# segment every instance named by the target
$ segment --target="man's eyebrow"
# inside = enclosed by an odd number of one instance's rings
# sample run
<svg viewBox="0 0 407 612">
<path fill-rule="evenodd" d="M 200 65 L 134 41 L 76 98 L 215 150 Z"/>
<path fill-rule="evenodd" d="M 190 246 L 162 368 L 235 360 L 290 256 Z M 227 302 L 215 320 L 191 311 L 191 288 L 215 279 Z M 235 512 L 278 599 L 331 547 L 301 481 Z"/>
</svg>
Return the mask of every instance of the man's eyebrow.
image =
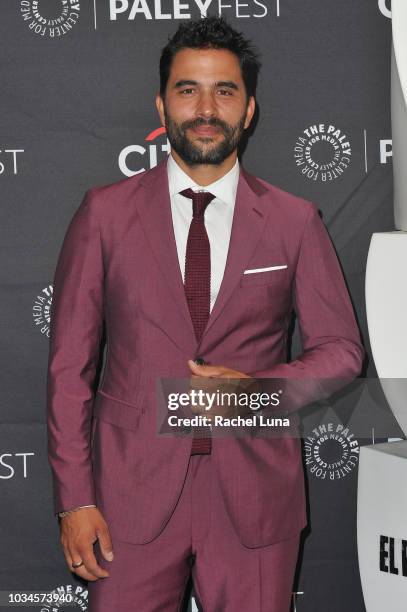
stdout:
<svg viewBox="0 0 407 612">
<path fill-rule="evenodd" d="M 193 80 L 192 80 L 182 79 L 184 80 L 180 80 L 175 83 L 174 88 L 182 87 L 188 85 L 197 85 L 197 81 Z"/>
<path fill-rule="evenodd" d="M 227 87 L 233 89 L 238 90 L 238 85 L 233 81 L 220 81 L 216 83 L 216 86 L 221 87 Z"/>
<path fill-rule="evenodd" d="M 183 79 L 178 81 L 174 84 L 174 88 L 178 88 L 183 87 L 189 85 L 195 86 L 198 85 L 198 82 L 194 80 L 187 79 Z M 233 81 L 219 81 L 215 83 L 216 88 L 217 87 L 227 87 L 232 89 L 237 90 L 239 89 L 237 84 Z"/>
</svg>

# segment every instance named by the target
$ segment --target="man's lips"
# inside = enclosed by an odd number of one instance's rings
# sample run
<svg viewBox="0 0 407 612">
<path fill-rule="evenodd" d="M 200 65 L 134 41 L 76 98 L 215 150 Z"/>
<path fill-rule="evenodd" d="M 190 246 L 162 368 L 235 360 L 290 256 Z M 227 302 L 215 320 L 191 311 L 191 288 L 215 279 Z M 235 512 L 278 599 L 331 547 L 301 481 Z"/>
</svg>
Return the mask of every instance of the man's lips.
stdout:
<svg viewBox="0 0 407 612">
<path fill-rule="evenodd" d="M 192 128 L 192 130 L 197 134 L 203 136 L 212 136 L 217 134 L 221 131 L 218 127 L 214 126 L 201 126 L 203 125 Z"/>
</svg>

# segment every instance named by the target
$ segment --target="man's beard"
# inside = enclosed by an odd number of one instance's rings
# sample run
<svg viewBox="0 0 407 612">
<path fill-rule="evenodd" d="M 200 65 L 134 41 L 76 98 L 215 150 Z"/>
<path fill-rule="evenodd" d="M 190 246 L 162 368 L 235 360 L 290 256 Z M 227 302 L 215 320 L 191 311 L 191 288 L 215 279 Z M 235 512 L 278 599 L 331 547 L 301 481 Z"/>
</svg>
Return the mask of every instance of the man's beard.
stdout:
<svg viewBox="0 0 407 612">
<path fill-rule="evenodd" d="M 185 121 L 180 124 L 176 123 L 164 110 L 167 136 L 171 146 L 186 164 L 190 166 L 202 164 L 218 165 L 224 161 L 237 147 L 243 135 L 246 112 L 234 127 L 217 118 L 211 118 L 207 120 L 200 118 L 193 120 Z M 223 132 L 224 138 L 219 144 L 211 146 L 212 137 L 208 136 L 201 136 L 202 141 L 209 144 L 209 146 L 203 143 L 201 147 L 188 139 L 186 132 L 190 128 L 195 128 L 202 126 L 214 126 L 219 128 Z"/>
</svg>

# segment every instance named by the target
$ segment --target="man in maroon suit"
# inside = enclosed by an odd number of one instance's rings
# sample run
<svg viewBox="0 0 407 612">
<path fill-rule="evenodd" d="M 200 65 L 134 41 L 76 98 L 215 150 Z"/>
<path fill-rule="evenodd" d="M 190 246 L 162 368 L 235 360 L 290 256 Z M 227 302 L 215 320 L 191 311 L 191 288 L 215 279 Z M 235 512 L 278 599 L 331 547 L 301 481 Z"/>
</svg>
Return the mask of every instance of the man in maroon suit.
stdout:
<svg viewBox="0 0 407 612">
<path fill-rule="evenodd" d="M 179 610 L 190 572 L 204 612 L 288 612 L 300 533 L 306 524 L 304 480 L 299 437 L 215 436 L 192 427 L 192 435 L 166 436 L 157 434 L 156 416 L 157 380 L 197 377 L 203 380 L 285 378 L 309 380 L 350 379 L 360 372 L 363 352 L 353 311 L 336 255 L 315 205 L 250 174 L 237 162 L 237 147 L 255 112 L 255 89 L 260 63 L 250 43 L 220 18 L 211 17 L 182 25 L 163 50 L 160 62 L 160 91 L 155 100 L 171 144 L 171 156 L 150 171 L 87 191 L 67 230 L 55 272 L 48 377 L 48 450 L 54 481 L 55 511 L 61 515 L 61 540 L 68 567 L 89 582 L 91 611 L 100 612 L 127 609 L 143 612 Z M 293 308 L 298 316 L 304 353 L 287 364 L 287 334 Z M 95 394 L 93 387 L 104 323 L 107 331 L 107 354 L 104 372 Z"/>
</svg>

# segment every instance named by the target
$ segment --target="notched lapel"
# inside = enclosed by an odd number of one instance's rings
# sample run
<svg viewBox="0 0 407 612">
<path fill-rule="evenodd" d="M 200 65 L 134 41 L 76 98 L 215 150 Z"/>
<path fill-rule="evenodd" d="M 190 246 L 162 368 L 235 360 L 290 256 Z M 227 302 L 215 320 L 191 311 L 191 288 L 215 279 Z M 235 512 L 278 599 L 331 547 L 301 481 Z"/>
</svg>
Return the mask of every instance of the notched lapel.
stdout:
<svg viewBox="0 0 407 612">
<path fill-rule="evenodd" d="M 200 346 L 204 343 L 206 335 L 220 315 L 237 286 L 260 239 L 261 234 L 264 229 L 269 212 L 262 195 L 268 191 L 256 177 L 248 173 L 245 169 L 241 167 L 236 195 L 236 199 L 227 258 L 223 277 L 219 292 L 197 350 L 199 353 Z"/>
<path fill-rule="evenodd" d="M 188 350 L 192 355 L 197 344 L 186 298 L 179 264 L 172 219 L 167 170 L 167 158 L 145 174 L 139 182 L 143 189 L 139 191 L 142 195 L 138 204 L 138 211 L 143 229 L 159 266 L 162 272 L 163 280 L 166 284 L 175 304 L 167 310 L 169 320 L 172 312 L 181 314 L 185 321 L 185 326 L 181 327 L 177 318 L 173 321 L 173 325 L 169 326 L 169 334 L 181 349 Z"/>
</svg>

